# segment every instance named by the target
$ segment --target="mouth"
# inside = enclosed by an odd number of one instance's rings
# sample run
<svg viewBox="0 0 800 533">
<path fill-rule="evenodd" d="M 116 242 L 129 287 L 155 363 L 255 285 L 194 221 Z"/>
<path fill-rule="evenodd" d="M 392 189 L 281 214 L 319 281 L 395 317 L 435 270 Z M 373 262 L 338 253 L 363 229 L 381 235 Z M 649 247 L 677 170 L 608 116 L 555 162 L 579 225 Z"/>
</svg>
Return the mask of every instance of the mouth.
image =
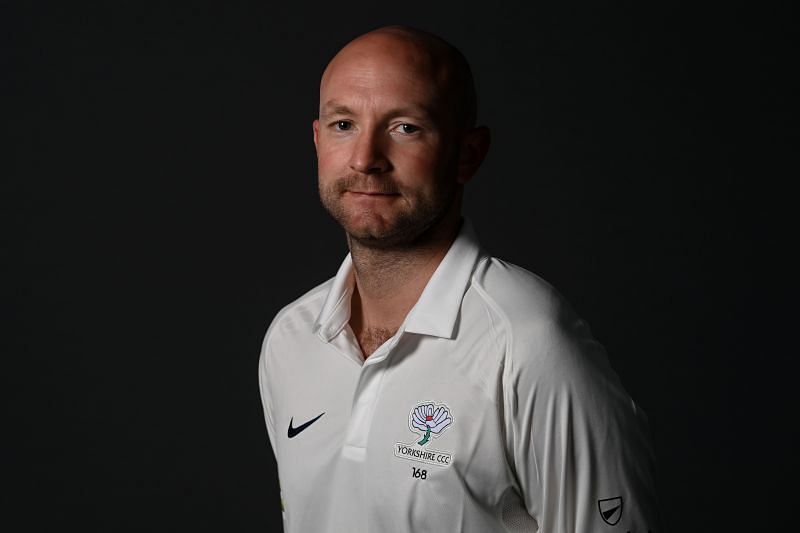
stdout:
<svg viewBox="0 0 800 533">
<path fill-rule="evenodd" d="M 399 196 L 399 193 L 390 192 L 372 191 L 347 190 L 346 192 L 357 196 L 368 197 L 384 197 Z"/>
<path fill-rule="evenodd" d="M 353 190 L 346 190 L 343 196 L 343 200 L 362 209 L 383 209 L 398 202 L 401 195 L 398 193 L 394 193 L 375 191 Z"/>
</svg>

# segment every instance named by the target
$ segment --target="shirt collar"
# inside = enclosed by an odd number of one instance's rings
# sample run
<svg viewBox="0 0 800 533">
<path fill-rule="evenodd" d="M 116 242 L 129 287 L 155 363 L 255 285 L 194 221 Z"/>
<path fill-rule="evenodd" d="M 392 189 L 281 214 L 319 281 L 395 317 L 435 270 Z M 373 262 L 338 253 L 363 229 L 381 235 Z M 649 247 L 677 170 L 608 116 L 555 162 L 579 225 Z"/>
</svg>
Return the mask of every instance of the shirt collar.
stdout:
<svg viewBox="0 0 800 533">
<path fill-rule="evenodd" d="M 480 248 L 477 238 L 470 222 L 465 218 L 458 234 L 445 256 L 430 279 L 417 302 L 410 311 L 400 329 L 407 332 L 422 334 L 452 339 L 463 296 L 470 283 L 472 272 L 480 255 Z M 350 319 L 350 306 L 355 280 L 351 255 L 347 254 L 333 281 L 324 304 L 315 324 L 316 333 L 327 343 L 339 334 Z"/>
</svg>

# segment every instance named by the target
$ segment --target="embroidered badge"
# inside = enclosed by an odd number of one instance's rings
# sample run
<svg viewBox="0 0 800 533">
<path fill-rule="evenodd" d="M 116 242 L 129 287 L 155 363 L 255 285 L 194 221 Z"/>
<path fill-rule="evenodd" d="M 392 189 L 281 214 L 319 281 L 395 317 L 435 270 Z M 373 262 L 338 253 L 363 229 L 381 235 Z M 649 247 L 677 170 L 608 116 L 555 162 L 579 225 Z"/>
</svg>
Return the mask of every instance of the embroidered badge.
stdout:
<svg viewBox="0 0 800 533">
<path fill-rule="evenodd" d="M 602 518 L 606 523 L 613 526 L 617 524 L 621 517 L 623 505 L 623 501 L 621 497 L 616 497 L 612 498 L 602 499 L 598 500 L 598 508 Z"/>
<path fill-rule="evenodd" d="M 436 404 L 432 402 L 424 402 L 416 406 L 411 410 L 408 421 L 409 429 L 416 434 L 419 440 L 409 443 L 395 443 L 394 454 L 398 458 L 410 460 L 441 467 L 448 467 L 452 463 L 453 453 L 434 449 L 427 447 L 431 440 L 440 437 L 443 431 L 453 424 L 454 420 L 451 409 L 446 404 Z"/>
</svg>

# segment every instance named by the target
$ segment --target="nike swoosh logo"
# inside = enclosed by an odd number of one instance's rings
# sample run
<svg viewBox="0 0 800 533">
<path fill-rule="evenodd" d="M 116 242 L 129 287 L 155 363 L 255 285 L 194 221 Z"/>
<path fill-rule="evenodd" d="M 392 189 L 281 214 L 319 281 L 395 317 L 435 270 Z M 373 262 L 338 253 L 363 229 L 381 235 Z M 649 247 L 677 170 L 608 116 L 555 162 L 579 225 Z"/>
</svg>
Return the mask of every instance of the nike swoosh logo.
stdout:
<svg viewBox="0 0 800 533">
<path fill-rule="evenodd" d="M 324 411 L 323 413 L 314 418 L 307 422 L 295 428 L 293 426 L 293 416 L 290 422 L 287 433 L 289 439 L 293 438 L 303 431 L 325 414 Z"/>
</svg>

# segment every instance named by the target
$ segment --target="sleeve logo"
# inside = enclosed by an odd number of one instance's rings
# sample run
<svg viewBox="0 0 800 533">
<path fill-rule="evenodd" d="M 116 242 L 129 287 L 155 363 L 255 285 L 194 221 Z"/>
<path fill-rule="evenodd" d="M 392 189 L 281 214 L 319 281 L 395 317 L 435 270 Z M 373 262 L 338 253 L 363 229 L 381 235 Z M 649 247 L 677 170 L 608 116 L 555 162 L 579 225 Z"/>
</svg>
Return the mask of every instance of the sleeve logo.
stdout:
<svg viewBox="0 0 800 533">
<path fill-rule="evenodd" d="M 623 501 L 621 497 L 613 497 L 615 498 L 602 499 L 598 500 L 598 508 L 603 521 L 610 525 L 616 525 L 619 521 L 621 517 L 623 505 Z"/>
<path fill-rule="evenodd" d="M 445 430 L 453 424 L 454 420 L 451 409 L 445 404 L 437 404 L 433 402 L 423 402 L 412 408 L 408 418 L 408 428 L 417 435 L 414 442 L 408 443 L 396 443 L 394 447 L 394 455 L 399 458 L 442 467 L 447 467 L 451 465 L 453 456 L 451 452 L 436 450 L 429 447 L 431 440 L 440 437 Z"/>
</svg>

